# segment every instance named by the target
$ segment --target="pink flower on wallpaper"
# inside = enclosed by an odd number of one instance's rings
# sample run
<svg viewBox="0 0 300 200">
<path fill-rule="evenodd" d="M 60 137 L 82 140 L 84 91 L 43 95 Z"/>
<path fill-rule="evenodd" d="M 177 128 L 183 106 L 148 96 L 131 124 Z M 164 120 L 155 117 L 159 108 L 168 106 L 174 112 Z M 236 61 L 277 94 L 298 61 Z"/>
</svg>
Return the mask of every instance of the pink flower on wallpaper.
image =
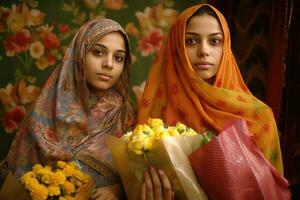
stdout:
<svg viewBox="0 0 300 200">
<path fill-rule="evenodd" d="M 22 30 L 13 35 L 8 37 L 5 39 L 4 39 L 3 43 L 6 53 L 7 56 L 12 57 L 17 53 L 28 50 L 29 46 L 30 34 L 28 30 L 26 29 L 22 29 Z"/>
<path fill-rule="evenodd" d="M 161 29 L 155 29 L 152 31 L 147 35 L 142 38 L 138 41 L 139 48 L 142 56 L 148 56 L 148 55 L 153 53 L 159 50 L 162 44 L 163 38 L 164 38 L 163 33 Z"/>
<path fill-rule="evenodd" d="M 60 46 L 60 42 L 56 35 L 54 33 L 50 32 L 46 32 L 44 35 L 44 45 L 46 49 L 56 49 Z"/>
<path fill-rule="evenodd" d="M 14 108 L 9 112 L 4 113 L 2 120 L 2 125 L 7 133 L 11 133 L 16 130 L 19 126 L 19 125 L 23 119 L 26 113 L 26 111 L 24 107 L 22 106 L 18 106 Z"/>
</svg>

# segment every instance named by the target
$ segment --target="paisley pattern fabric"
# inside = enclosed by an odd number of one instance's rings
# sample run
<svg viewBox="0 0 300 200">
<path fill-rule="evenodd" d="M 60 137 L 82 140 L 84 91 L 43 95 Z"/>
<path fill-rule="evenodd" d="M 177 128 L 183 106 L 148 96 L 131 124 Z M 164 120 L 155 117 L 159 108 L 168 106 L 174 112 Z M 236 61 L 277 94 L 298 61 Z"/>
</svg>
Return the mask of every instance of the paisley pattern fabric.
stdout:
<svg viewBox="0 0 300 200">
<path fill-rule="evenodd" d="M 110 152 L 103 140 L 105 134 L 120 136 L 128 130 L 133 125 L 133 112 L 127 92 L 130 82 L 130 74 L 131 60 L 128 37 L 122 27 L 114 21 L 109 19 L 95 19 L 84 24 L 76 33 L 66 52 L 62 63 L 56 68 L 47 81 L 31 111 L 23 122 L 15 138 L 5 162 L 14 173 L 18 176 L 31 168 L 34 163 L 52 164 L 58 160 L 71 160 L 78 161 L 83 168 L 93 172 L 94 178 L 100 182 L 105 179 L 104 183 L 113 183 L 118 181 L 118 176 L 115 170 Z M 122 33 L 126 44 L 126 56 L 124 69 L 117 84 L 109 90 L 100 98 L 90 93 L 86 83 L 85 68 L 85 55 L 92 48 L 93 44 L 103 36 L 114 31 L 118 31 Z"/>
<path fill-rule="evenodd" d="M 237 64 L 232 52 L 229 28 L 224 16 L 216 9 L 209 5 L 217 15 L 221 25 L 224 35 L 223 56 L 221 61 L 220 68 L 212 85 L 208 84 L 196 74 L 189 62 L 185 48 L 185 30 L 187 21 L 198 9 L 207 4 L 201 4 L 189 8 L 182 12 L 172 27 L 163 44 L 150 70 L 143 95 L 140 103 L 137 123 L 144 123 L 150 117 L 157 117 L 161 118 L 171 125 L 180 121 L 200 132 L 200 133 L 206 129 L 213 129 L 219 132 L 227 124 L 234 120 L 244 118 L 247 122 L 251 134 L 253 134 L 265 157 L 276 167 L 279 172 L 283 172 L 280 144 L 275 120 L 271 108 L 252 95 L 245 83 L 241 75 Z"/>
</svg>

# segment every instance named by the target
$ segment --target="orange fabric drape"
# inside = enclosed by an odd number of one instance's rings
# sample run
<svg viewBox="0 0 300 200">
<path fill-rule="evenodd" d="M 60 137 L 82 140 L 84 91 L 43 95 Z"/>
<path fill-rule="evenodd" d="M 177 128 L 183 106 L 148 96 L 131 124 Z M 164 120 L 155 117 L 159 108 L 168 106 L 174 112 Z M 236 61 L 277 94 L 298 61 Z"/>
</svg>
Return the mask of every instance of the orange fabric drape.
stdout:
<svg viewBox="0 0 300 200">
<path fill-rule="evenodd" d="M 214 10 L 218 17 L 224 34 L 223 56 L 220 67 L 213 85 L 209 85 L 196 74 L 189 62 L 185 48 L 185 30 L 187 21 L 201 6 L 209 4 L 201 4 L 187 9 L 181 13 L 165 39 L 164 43 L 151 67 L 139 108 L 137 123 L 145 123 L 149 117 L 157 117 L 161 118 L 168 124 L 172 125 L 178 121 L 182 122 L 200 132 L 207 128 L 212 128 L 220 132 L 227 123 L 233 120 L 244 118 L 247 122 L 250 131 L 254 136 L 257 142 L 267 159 L 282 173 L 283 169 L 282 164 L 281 153 L 276 124 L 272 111 L 269 107 L 253 96 L 244 82 L 231 49 L 230 32 L 226 21 L 223 15 L 216 9 L 209 5 Z"/>
</svg>

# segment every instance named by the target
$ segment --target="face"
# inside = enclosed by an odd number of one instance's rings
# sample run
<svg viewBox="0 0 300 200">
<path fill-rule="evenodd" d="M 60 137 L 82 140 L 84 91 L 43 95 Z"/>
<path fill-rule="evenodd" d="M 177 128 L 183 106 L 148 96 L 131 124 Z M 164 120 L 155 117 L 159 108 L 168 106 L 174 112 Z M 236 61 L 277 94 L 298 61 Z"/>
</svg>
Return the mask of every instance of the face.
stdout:
<svg viewBox="0 0 300 200">
<path fill-rule="evenodd" d="M 223 51 L 223 43 L 224 37 L 223 32 L 217 19 L 207 14 L 196 16 L 192 17 L 187 25 L 186 29 L 185 38 L 185 45 L 188 57 L 189 60 L 195 71 L 200 77 L 206 81 L 211 84 L 214 80 L 215 76 L 218 72 L 222 57 Z"/>
<path fill-rule="evenodd" d="M 126 51 L 124 39 L 120 32 L 112 32 L 103 36 L 100 40 L 96 42 L 86 55 L 86 77 L 88 86 L 91 91 L 97 95 L 101 96 L 103 92 L 113 87 L 116 83 L 120 77 L 122 73 L 126 56 Z"/>
</svg>

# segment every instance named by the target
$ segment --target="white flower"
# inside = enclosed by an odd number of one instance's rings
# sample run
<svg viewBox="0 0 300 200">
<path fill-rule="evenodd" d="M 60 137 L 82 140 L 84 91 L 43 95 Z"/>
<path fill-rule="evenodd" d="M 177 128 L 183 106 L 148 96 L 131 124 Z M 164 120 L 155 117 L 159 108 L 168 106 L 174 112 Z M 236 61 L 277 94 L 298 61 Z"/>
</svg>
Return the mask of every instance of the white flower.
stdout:
<svg viewBox="0 0 300 200">
<path fill-rule="evenodd" d="M 39 41 L 35 41 L 35 42 L 30 44 L 30 54 L 34 59 L 38 59 L 42 57 L 40 56 L 43 56 L 44 54 L 44 48 L 43 44 Z"/>
</svg>

